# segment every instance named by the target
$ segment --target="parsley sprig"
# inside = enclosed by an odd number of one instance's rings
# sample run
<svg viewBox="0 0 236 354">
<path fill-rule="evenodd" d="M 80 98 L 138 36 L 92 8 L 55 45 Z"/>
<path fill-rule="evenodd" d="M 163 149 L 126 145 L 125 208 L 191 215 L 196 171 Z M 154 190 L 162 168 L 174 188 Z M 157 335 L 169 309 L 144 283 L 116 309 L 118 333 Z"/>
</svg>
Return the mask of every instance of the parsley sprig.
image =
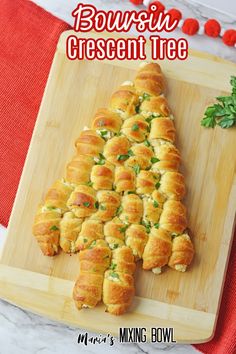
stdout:
<svg viewBox="0 0 236 354">
<path fill-rule="evenodd" d="M 220 96 L 216 98 L 219 103 L 214 104 L 206 109 L 204 118 L 201 121 L 201 126 L 213 128 L 217 125 L 224 129 L 229 128 L 236 125 L 236 76 L 231 76 L 230 83 L 232 87 L 232 92 L 230 96 Z"/>
</svg>

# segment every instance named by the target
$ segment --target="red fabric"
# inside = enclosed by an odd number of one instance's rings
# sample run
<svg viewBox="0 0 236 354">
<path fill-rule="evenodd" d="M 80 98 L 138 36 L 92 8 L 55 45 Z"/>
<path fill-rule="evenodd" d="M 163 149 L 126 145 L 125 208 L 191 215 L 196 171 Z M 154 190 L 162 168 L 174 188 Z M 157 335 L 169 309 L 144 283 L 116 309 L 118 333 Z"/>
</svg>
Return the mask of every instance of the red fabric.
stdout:
<svg viewBox="0 0 236 354">
<path fill-rule="evenodd" d="M 196 349 L 197 349 L 205 354 L 236 354 L 236 231 L 235 229 L 234 239 L 231 252 L 224 288 L 217 325 L 214 338 L 210 342 L 203 344 L 195 345 Z"/>
<path fill-rule="evenodd" d="M 8 222 L 12 206 L 35 122 L 58 39 L 61 32 L 70 27 L 27 0 L 0 0 L 1 9 L 0 16 L 0 63 L 1 67 L 0 74 L 0 174 L 1 181 L 0 186 L 0 223 L 6 226 Z M 209 343 L 195 346 L 205 354 L 232 354 L 236 352 L 236 266 L 236 238 L 231 255 L 215 338 Z"/>
<path fill-rule="evenodd" d="M 35 122 L 42 97 L 58 39 L 61 33 L 70 27 L 67 24 L 56 18 L 31 2 L 27 0 L 0 0 L 0 68 L 0 159 L 0 223 L 6 226 L 9 218 L 22 170 Z"/>
</svg>

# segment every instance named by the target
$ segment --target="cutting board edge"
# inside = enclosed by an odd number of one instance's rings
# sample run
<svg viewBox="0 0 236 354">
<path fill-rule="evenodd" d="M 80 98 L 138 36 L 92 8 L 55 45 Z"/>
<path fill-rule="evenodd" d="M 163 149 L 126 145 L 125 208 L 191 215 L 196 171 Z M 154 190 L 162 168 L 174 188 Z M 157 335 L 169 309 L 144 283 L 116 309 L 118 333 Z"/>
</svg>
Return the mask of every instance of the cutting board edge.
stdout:
<svg viewBox="0 0 236 354">
<path fill-rule="evenodd" d="M 132 306 L 135 310 L 122 316 L 116 317 L 104 313 L 104 306 L 102 305 L 90 310 L 86 309 L 79 312 L 75 309 L 71 294 L 74 282 L 40 274 L 21 269 L 0 264 L 0 295 L 1 299 L 19 307 L 41 316 L 45 316 L 50 319 L 64 324 L 85 329 L 89 331 L 98 332 L 97 324 L 97 320 L 101 320 L 102 315 L 105 322 L 99 332 L 103 334 L 109 333 L 118 338 L 118 330 L 124 321 L 128 321 L 130 327 L 135 327 L 142 321 L 142 326 L 148 329 L 152 327 L 173 327 L 175 332 L 175 339 L 177 343 L 190 344 L 204 343 L 210 340 L 214 335 L 216 319 L 216 314 L 204 312 L 153 300 L 136 297 Z M 160 316 L 152 316 L 159 312 Z"/>
</svg>

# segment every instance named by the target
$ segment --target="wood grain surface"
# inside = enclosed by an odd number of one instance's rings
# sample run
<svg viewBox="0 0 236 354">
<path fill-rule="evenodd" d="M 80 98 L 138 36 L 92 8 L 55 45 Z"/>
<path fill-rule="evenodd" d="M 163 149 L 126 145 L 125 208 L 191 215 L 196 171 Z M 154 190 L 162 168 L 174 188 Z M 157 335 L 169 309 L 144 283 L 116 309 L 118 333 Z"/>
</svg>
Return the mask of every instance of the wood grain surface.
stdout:
<svg viewBox="0 0 236 354">
<path fill-rule="evenodd" d="M 136 297 L 134 305 L 129 313 L 119 318 L 106 314 L 102 305 L 93 310 L 83 310 L 79 312 L 75 309 L 71 295 L 73 283 L 78 274 L 78 255 L 61 254 L 52 258 L 43 256 L 31 232 L 34 215 L 38 204 L 47 189 L 55 179 L 64 175 L 65 165 L 76 152 L 72 144 L 84 126 L 89 126 L 97 108 L 106 106 L 112 93 L 123 81 L 133 79 L 139 63 L 130 61 L 104 61 L 69 61 L 65 55 L 65 41 L 68 31 L 60 39 L 32 139 L 9 225 L 8 237 L 1 257 L 0 272 L 0 296 L 5 299 L 22 307 L 60 321 L 99 332 L 108 332 L 117 335 L 119 326 L 174 327 L 177 342 L 194 343 L 208 341 L 213 334 L 230 248 L 235 219 L 236 201 L 236 178 L 235 174 L 236 160 L 236 129 L 223 130 L 218 127 L 214 130 L 202 128 L 200 122 L 206 107 L 213 102 L 215 97 L 224 93 L 229 89 L 229 76 L 235 74 L 236 68 L 234 64 L 206 54 L 191 52 L 188 61 L 160 62 L 167 79 L 168 85 L 167 97 L 174 114 L 177 133 L 177 144 L 182 156 L 182 171 L 185 175 L 188 192 L 184 202 L 187 206 L 190 228 L 197 255 L 186 273 L 180 273 L 167 268 L 159 277 L 138 267 L 136 274 Z"/>
</svg>

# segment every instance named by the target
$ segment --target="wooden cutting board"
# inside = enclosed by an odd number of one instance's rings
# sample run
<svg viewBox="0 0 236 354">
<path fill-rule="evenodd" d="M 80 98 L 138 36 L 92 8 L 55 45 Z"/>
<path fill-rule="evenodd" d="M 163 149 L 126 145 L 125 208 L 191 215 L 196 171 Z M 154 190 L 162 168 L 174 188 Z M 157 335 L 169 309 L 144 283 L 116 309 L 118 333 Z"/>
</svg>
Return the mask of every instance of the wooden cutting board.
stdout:
<svg viewBox="0 0 236 354">
<path fill-rule="evenodd" d="M 206 106 L 214 102 L 213 98 L 230 90 L 229 81 L 230 75 L 236 74 L 236 65 L 213 56 L 192 51 L 187 61 L 162 62 L 161 64 L 168 81 L 168 92 L 167 96 L 176 118 L 175 122 L 178 134 L 177 145 L 182 155 L 182 170 L 186 178 L 188 192 L 185 201 L 188 210 L 189 226 L 192 231 L 196 252 L 194 262 L 185 274 L 168 269 L 159 276 L 143 271 L 139 265 L 136 274 L 136 297 L 130 312 L 120 317 L 115 317 L 104 312 L 104 306 L 100 305 L 96 309 L 77 311 L 72 300 L 72 288 L 78 273 L 78 255 L 61 254 L 53 258 L 43 256 L 31 232 L 33 220 L 37 205 L 52 182 L 63 175 L 66 164 L 75 152 L 73 142 L 85 125 L 89 125 L 97 108 L 106 106 L 112 92 L 125 80 L 133 79 L 140 63 L 131 61 L 106 61 L 102 62 L 70 61 L 66 58 L 65 49 L 66 32 L 61 36 L 56 53 L 35 128 L 10 221 L 8 235 L 0 263 L 0 297 L 19 306 L 59 321 L 101 333 L 110 333 L 117 336 L 119 327 L 174 327 L 177 342 L 198 343 L 207 341 L 213 336 L 229 254 L 234 225 L 236 205 L 236 180 L 235 176 L 236 154 L 236 129 L 204 129 L 199 125 Z M 90 33 L 89 36 L 98 36 Z"/>
</svg>

